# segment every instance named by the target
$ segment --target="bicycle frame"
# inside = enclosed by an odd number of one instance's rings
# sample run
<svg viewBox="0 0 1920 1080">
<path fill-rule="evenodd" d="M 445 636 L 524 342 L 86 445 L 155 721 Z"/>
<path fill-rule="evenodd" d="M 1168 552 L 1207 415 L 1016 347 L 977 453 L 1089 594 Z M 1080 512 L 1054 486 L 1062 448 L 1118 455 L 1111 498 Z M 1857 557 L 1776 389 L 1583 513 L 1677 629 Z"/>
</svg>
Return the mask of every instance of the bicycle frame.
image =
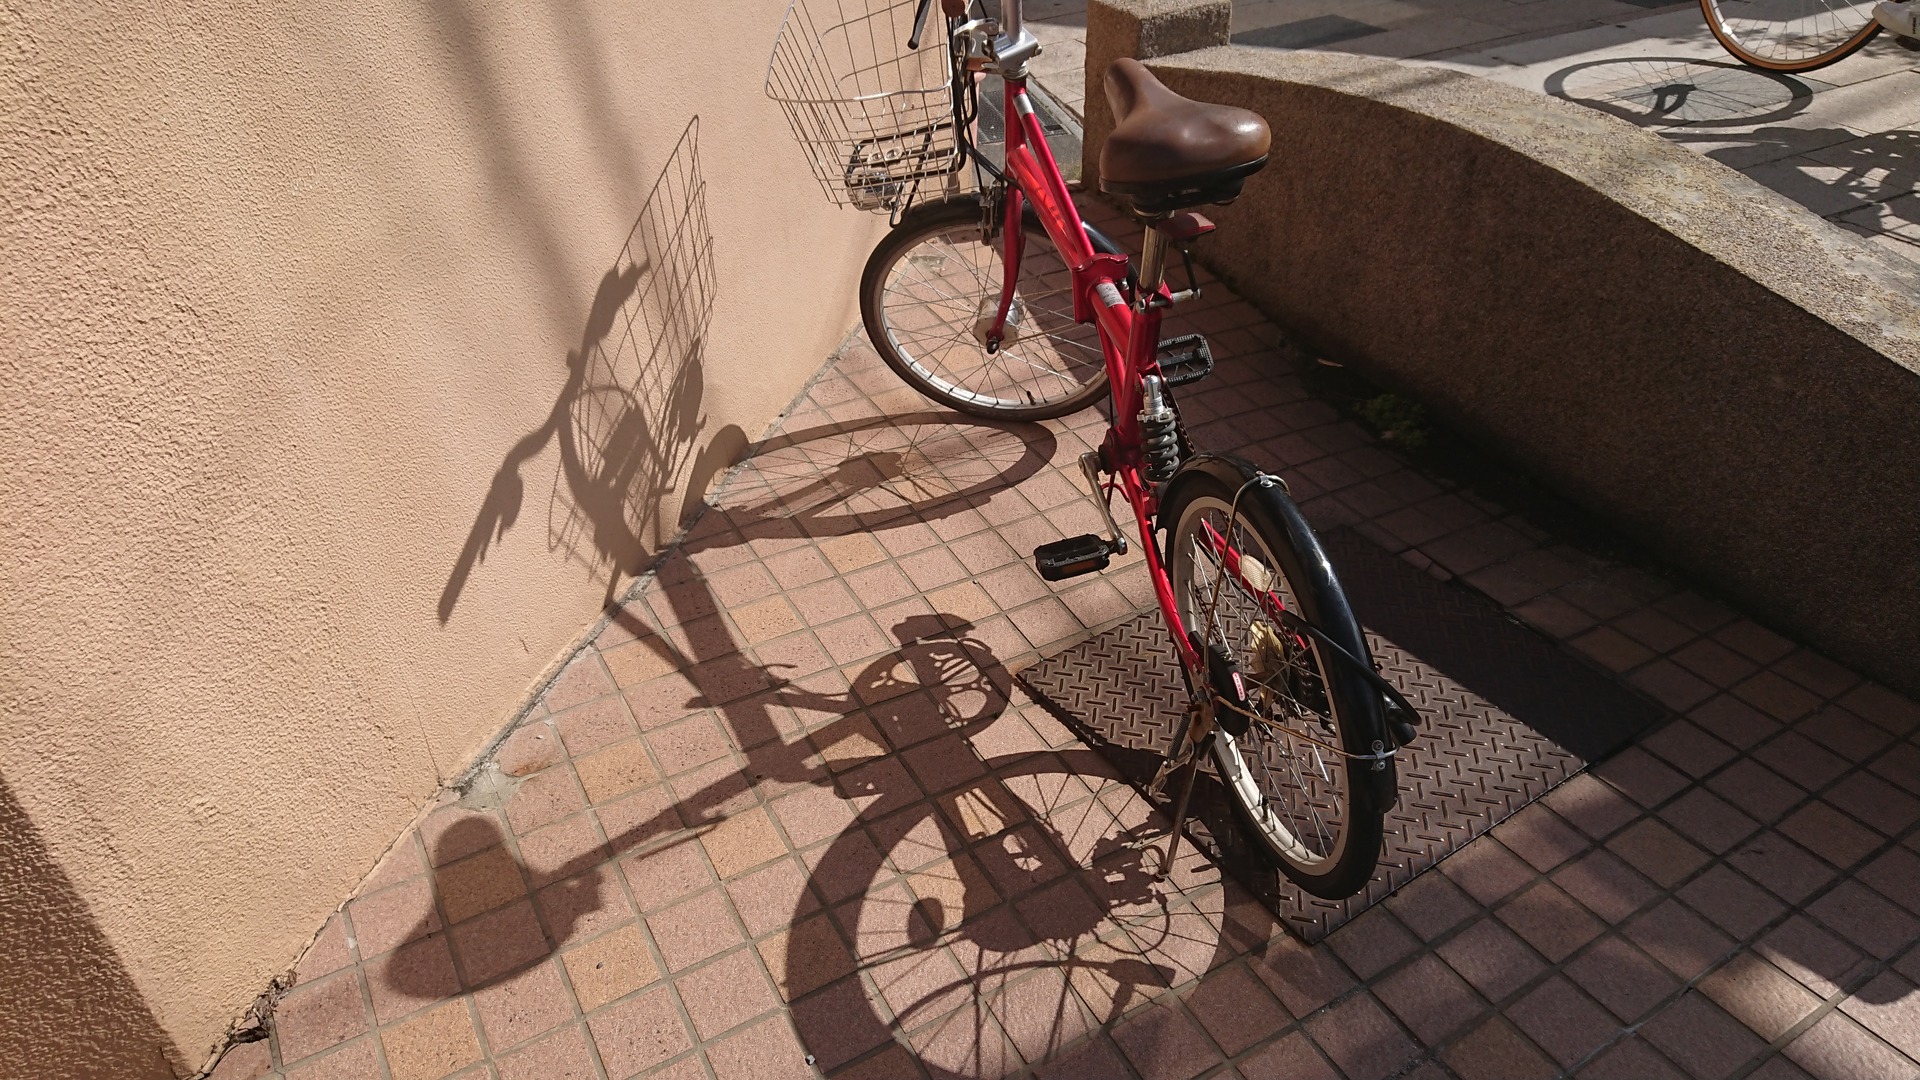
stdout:
<svg viewBox="0 0 1920 1080">
<path fill-rule="evenodd" d="M 1140 419 L 1145 377 L 1158 374 L 1159 331 L 1169 291 L 1159 280 L 1140 282 L 1141 299 L 1130 305 L 1125 294 L 1130 260 L 1095 251 L 1044 135 L 1027 90 L 1025 75 L 1005 76 L 1005 177 L 1008 181 L 1002 209 L 1003 284 L 993 332 L 997 332 L 1007 316 L 1017 282 L 1023 245 L 1022 214 L 1029 201 L 1054 246 L 1071 268 L 1075 317 L 1085 322 L 1090 317 L 1099 330 L 1113 409 L 1112 423 L 1100 449 L 1112 482 L 1132 509 L 1157 601 L 1187 672 L 1204 673 L 1206 661 L 1188 640 L 1168 573 L 1153 538 L 1157 498 L 1154 484 L 1146 479 Z"/>
</svg>

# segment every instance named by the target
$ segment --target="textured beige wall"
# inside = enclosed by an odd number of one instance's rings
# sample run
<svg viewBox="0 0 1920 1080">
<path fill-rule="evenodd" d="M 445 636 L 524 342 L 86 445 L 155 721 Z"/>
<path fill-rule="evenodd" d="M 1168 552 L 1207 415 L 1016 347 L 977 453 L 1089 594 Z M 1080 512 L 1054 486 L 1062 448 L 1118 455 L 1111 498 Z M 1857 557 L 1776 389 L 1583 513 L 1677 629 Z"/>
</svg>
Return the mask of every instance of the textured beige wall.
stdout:
<svg viewBox="0 0 1920 1080">
<path fill-rule="evenodd" d="M 856 272 L 880 222 L 826 206 L 759 82 L 783 0 L 538 4 L 452 0 L 339 6 L 5 0 L 0 13 L 0 651 L 0 771 L 8 795 L 0 855 L 7 872 L 0 941 L 44 941 L 45 956 L 10 969 L 64 971 L 115 1001 L 120 1027 L 88 1023 L 85 1011 L 27 1026 L 12 1018 L 71 997 L 0 980 L 0 1075 L 48 1075 L 47 1040 L 117 1078 L 164 1054 L 191 1074 L 230 1019 L 282 969 L 423 803 L 488 741 L 610 593 L 610 564 L 640 561 L 676 528 L 689 469 L 708 477 L 776 414 L 852 320 Z"/>
</svg>

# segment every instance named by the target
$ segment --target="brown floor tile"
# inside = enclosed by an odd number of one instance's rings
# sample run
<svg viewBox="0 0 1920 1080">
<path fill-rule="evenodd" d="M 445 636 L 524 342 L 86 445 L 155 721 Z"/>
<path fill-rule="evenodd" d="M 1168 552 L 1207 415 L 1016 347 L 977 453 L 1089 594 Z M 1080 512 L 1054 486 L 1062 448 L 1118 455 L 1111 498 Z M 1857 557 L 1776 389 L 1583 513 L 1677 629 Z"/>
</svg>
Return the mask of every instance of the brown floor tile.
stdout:
<svg viewBox="0 0 1920 1080">
<path fill-rule="evenodd" d="M 294 988 L 280 1003 L 274 1017 L 274 1028 L 283 1062 L 297 1062 L 369 1030 L 371 1022 L 362 993 L 358 970 L 347 970 L 308 985 Z"/>
<path fill-rule="evenodd" d="M 1750 839 L 1726 858 L 1728 863 L 1790 903 L 1798 903 L 1832 880 L 1837 873 L 1830 865 L 1777 833 L 1768 831 Z"/>
<path fill-rule="evenodd" d="M 1306 1032 L 1350 1080 L 1379 1080 L 1400 1070 L 1419 1053 L 1417 1045 L 1407 1037 L 1372 995 L 1362 992 L 1345 999 L 1323 1013 L 1309 1019 L 1305 1025 Z"/>
<path fill-rule="evenodd" d="M 1220 1058 L 1210 1041 L 1184 1013 L 1169 1004 L 1157 1001 L 1112 1029 L 1112 1038 L 1144 1080 L 1189 1080 L 1212 1066 Z"/>
<path fill-rule="evenodd" d="M 377 1036 L 370 1036 L 287 1069 L 284 1074 L 290 1080 L 382 1080 L 388 1075 L 381 1065 Z"/>
<path fill-rule="evenodd" d="M 452 1001 L 383 1031 L 380 1038 L 393 1080 L 440 1080 L 461 1067 L 481 1059 L 481 1049 L 465 1001 Z"/>
<path fill-rule="evenodd" d="M 547 689 L 542 700 L 549 712 L 557 713 L 590 700 L 614 692 L 615 685 L 604 669 L 596 650 L 587 650 L 571 661 Z"/>
<path fill-rule="evenodd" d="M 1808 905 L 1806 911 L 1852 944 L 1876 959 L 1890 960 L 1920 938 L 1920 920 L 1855 881 L 1848 880 L 1840 883 L 1829 892 Z"/>
<path fill-rule="evenodd" d="M 1643 807 L 1651 807 L 1663 802 L 1686 786 L 1688 778 L 1638 746 L 1630 746 L 1592 768 L 1591 772 Z"/>
<path fill-rule="evenodd" d="M 584 809 L 586 804 L 572 770 L 565 762 L 524 779 L 509 798 L 504 808 L 509 825 L 516 834 L 525 834 Z"/>
<path fill-rule="evenodd" d="M 1295 1018 L 1306 1016 L 1357 984 L 1356 980 L 1330 950 L 1310 948 L 1289 935 L 1274 938 L 1252 962 L 1253 970 Z"/>
<path fill-rule="evenodd" d="M 626 995 L 657 980 L 659 973 L 644 933 L 638 923 L 632 923 L 618 928 L 568 951 L 561 957 L 581 1010 L 591 1012 L 607 1002 Z"/>
<path fill-rule="evenodd" d="M 1239 1074 L 1247 1080 L 1340 1080 L 1334 1068 L 1304 1034 L 1295 1031 L 1272 1043 L 1239 1064 Z M 1090 1080 L 1096 1075 L 1103 1077 L 1116 1075 L 1112 1073 L 1088 1074 Z"/>
<path fill-rule="evenodd" d="M 1787 817 L 1779 826 L 1779 831 L 1836 866 L 1844 869 L 1855 865 L 1884 843 L 1884 838 L 1824 801 L 1817 800 L 1807 804 Z"/>
<path fill-rule="evenodd" d="M 594 1065 L 584 1027 L 570 1026 L 523 1049 L 504 1055 L 495 1061 L 501 1080 L 598 1080 L 598 1072 Z"/>
<path fill-rule="evenodd" d="M 1805 791 L 1752 759 L 1741 759 L 1708 780 L 1707 786 L 1742 812 L 1764 823 L 1775 821 L 1807 796 Z"/>
<path fill-rule="evenodd" d="M 701 835 L 700 839 L 715 872 L 722 878 L 727 878 L 746 870 L 763 864 L 784 854 L 787 850 L 765 809 L 755 808 L 728 817 Z"/>
<path fill-rule="evenodd" d="M 619 881 L 617 870 L 603 863 L 584 874 L 544 888 L 535 897 L 536 910 L 551 940 L 560 948 L 585 940 L 634 917 L 635 913 Z"/>
<path fill-rule="evenodd" d="M 1526 807 L 1495 828 L 1495 834 L 1505 846 L 1519 856 L 1539 872 L 1548 872 L 1587 849 L 1588 841 L 1582 834 L 1544 805 L 1535 803 Z"/>
<path fill-rule="evenodd" d="M 1483 906 L 1465 893 L 1444 874 L 1423 874 L 1388 897 L 1384 905 L 1396 914 L 1400 921 L 1424 941 L 1431 941 L 1440 934 L 1483 912 Z"/>
<path fill-rule="evenodd" d="M 670 970 L 677 971 L 715 955 L 742 941 L 724 890 L 713 889 L 646 917 L 647 925 Z"/>
<path fill-rule="evenodd" d="M 1866 683 L 1845 694 L 1838 703 L 1854 713 L 1866 718 L 1891 733 L 1898 735 L 1908 734 L 1920 726 L 1920 703 L 1874 683 Z"/>
<path fill-rule="evenodd" d="M 513 1048 L 570 1020 L 574 1015 L 571 997 L 561 979 L 556 964 L 550 961 L 539 964 L 474 993 L 473 1002 L 490 1050 L 497 1054 Z"/>
<path fill-rule="evenodd" d="M 1707 862 L 1710 857 L 1689 841 L 1658 821 L 1650 818 L 1641 821 L 1618 834 L 1607 843 L 1606 848 L 1659 885 L 1670 889 Z"/>
<path fill-rule="evenodd" d="M 833 922 L 823 915 L 794 923 L 791 928 L 772 935 L 759 943 L 759 952 L 781 996 L 790 1001 L 855 971 L 854 961 Z"/>
<path fill-rule="evenodd" d="M 1659 895 L 1660 889 L 1611 852 L 1602 849 L 1593 851 L 1553 874 L 1553 881 L 1588 909 L 1610 924 L 1617 924 Z"/>
<path fill-rule="evenodd" d="M 478 987 L 535 962 L 549 953 L 550 947 L 528 898 L 454 926 L 450 933 L 453 949 L 468 988 Z"/>
<path fill-rule="evenodd" d="M 1691 990 L 1676 1003 L 1647 1022 L 1641 1029 L 1641 1035 L 1660 1049 L 1668 1058 L 1698 1077 L 1725 1077 L 1763 1052 L 1767 1045 L 1699 992 Z"/>
<path fill-rule="evenodd" d="M 1920 913 L 1920 856 L 1904 848 L 1891 848 L 1861 869 L 1857 878 L 1879 891 L 1881 895 L 1904 905 L 1909 912 Z"/>
<path fill-rule="evenodd" d="M 919 1027 L 906 1036 L 908 1043 L 933 1075 L 1000 1076 L 1018 1069 L 1020 1058 L 983 1007 L 972 1005 Z"/>
<path fill-rule="evenodd" d="M 1854 1080 L 1867 1077 L 1913 1076 L 1913 1064 L 1847 1016 L 1837 1012 L 1830 1014 L 1815 1024 L 1786 1048 L 1785 1054 L 1818 1080 Z"/>
<path fill-rule="evenodd" d="M 426 1006 L 457 995 L 462 989 L 445 934 L 435 933 L 401 947 L 367 964 L 363 970 L 377 1023 L 386 1024 Z"/>
<path fill-rule="evenodd" d="M 706 1052 L 717 1080 L 797 1080 L 817 1075 L 806 1061 L 806 1055 L 788 1022 L 783 1017 L 772 1017 L 707 1048 Z"/>
<path fill-rule="evenodd" d="M 1426 955 L 1385 977 L 1372 987 L 1373 993 L 1424 1045 L 1433 1046 L 1463 1026 L 1476 1020 L 1487 1007 L 1486 1002 L 1449 967 L 1436 956 Z"/>
<path fill-rule="evenodd" d="M 630 1076 L 688 1050 L 692 1045 L 687 1031 L 665 988 L 661 987 L 623 1000 L 594 1012 L 586 1019 L 590 1035 L 609 1076 Z"/>
<path fill-rule="evenodd" d="M 1326 939 L 1324 945 L 1331 948 L 1351 970 L 1363 980 L 1369 979 L 1420 948 L 1420 943 L 1385 907 L 1375 907 L 1364 912 Z"/>
<path fill-rule="evenodd" d="M 1602 933 L 1606 927 L 1570 895 L 1550 882 L 1542 882 L 1523 891 L 1497 910 L 1496 917 L 1551 962 L 1557 964 Z"/>
<path fill-rule="evenodd" d="M 534 888 L 539 889 L 559 880 L 577 875 L 606 861 L 608 853 L 591 816 L 583 813 L 563 820 L 520 838 L 518 846 L 527 876 Z"/>
<path fill-rule="evenodd" d="M 1762 664 L 1770 664 L 1782 658 L 1793 649 L 1792 643 L 1750 620 L 1741 620 L 1722 628 L 1713 635 L 1715 639 L 1755 661 Z"/>
<path fill-rule="evenodd" d="M 1482 905 L 1492 905 L 1534 878 L 1534 870 L 1497 841 L 1498 837 L 1484 836 L 1463 847 L 1439 864 L 1441 872 Z"/>
<path fill-rule="evenodd" d="M 591 804 L 601 804 L 631 790 L 658 781 L 659 775 L 648 756 L 646 741 L 636 736 L 575 759 L 574 766 L 587 800 Z"/>
<path fill-rule="evenodd" d="M 637 734 L 637 729 L 624 699 L 617 695 L 609 695 L 569 709 L 554 716 L 552 722 L 568 754 L 577 757 Z M 656 671 L 654 677 L 665 673 Z"/>
<path fill-rule="evenodd" d="M 1290 1019 L 1283 1008 L 1244 968 L 1230 967 L 1215 971 L 1189 991 L 1184 998 L 1189 1010 L 1228 1056 L 1239 1054 L 1287 1025 Z"/>
<path fill-rule="evenodd" d="M 1866 969 L 1867 961 L 1858 951 L 1804 915 L 1795 915 L 1781 926 L 1769 932 L 1755 945 L 1754 950 L 1823 999 L 1838 992 Z"/>
<path fill-rule="evenodd" d="M 1022 1059 L 1036 1065 L 1054 1056 L 1065 1046 L 1079 1039 L 1093 1028 L 1092 1022 L 1059 970 L 1049 967 L 1019 978 L 990 998 L 987 1005 L 999 1025 Z"/>
<path fill-rule="evenodd" d="M 1715 694 L 1714 686 L 1664 657 L 1633 671 L 1628 678 L 1629 682 L 1662 704 L 1678 712 L 1686 712 L 1705 702 Z"/>
<path fill-rule="evenodd" d="M 1496 920 L 1484 919 L 1451 938 L 1435 950 L 1456 971 L 1484 995 L 1497 1003 L 1545 970 L 1546 966 L 1526 943 Z"/>
<path fill-rule="evenodd" d="M 779 1005 L 780 1001 L 768 983 L 757 953 L 751 948 L 738 950 L 676 978 L 675 986 L 700 1040 L 712 1039 Z"/>
<path fill-rule="evenodd" d="M 1541 800 L 1561 817 L 1592 839 L 1603 839 L 1639 815 L 1639 809 L 1611 787 L 1588 773 L 1582 773 L 1553 789 Z"/>
<path fill-rule="evenodd" d="M 225 1051 L 216 1066 L 208 1076 L 206 1080 L 260 1080 L 273 1070 L 271 1043 L 265 1039 L 253 1042 L 234 1044 Z"/>
<path fill-rule="evenodd" d="M 1713 771 L 1736 756 L 1736 751 L 1692 722 L 1684 719 L 1675 719 L 1641 740 L 1640 744 L 1679 770 L 1697 779 Z"/>
<path fill-rule="evenodd" d="M 440 920 L 428 881 L 422 878 L 350 901 L 347 910 L 352 921 L 359 952 L 362 957 L 376 956 L 421 935 L 440 928 Z"/>
<path fill-rule="evenodd" d="M 1649 1010 L 1680 986 L 1680 981 L 1622 938 L 1610 935 L 1565 966 L 1565 971 L 1580 987 L 1629 1025 L 1641 1020 Z"/>
<path fill-rule="evenodd" d="M 1646 952 L 1683 980 L 1691 980 L 1708 969 L 1732 949 L 1734 942 L 1705 920 L 1676 901 L 1667 900 L 1628 924 L 1626 934 Z"/>
<path fill-rule="evenodd" d="M 295 969 L 295 985 L 312 982 L 353 962 L 352 952 L 349 944 L 344 913 L 338 911 L 327 920 L 320 932 L 300 957 Z"/>
<path fill-rule="evenodd" d="M 1622 1030 L 1622 1025 L 1602 1007 L 1595 1003 L 1566 979 L 1556 976 L 1538 986 L 1508 1009 L 1506 1015 L 1537 1045 L 1563 1066 L 1570 1066 L 1586 1057 Z"/>
<path fill-rule="evenodd" d="M 1756 954 L 1742 952 L 1727 964 L 1707 976 L 1699 988 L 1729 1014 L 1770 1044 L 1822 1004 L 1820 999 Z"/>
<path fill-rule="evenodd" d="M 1451 1046 L 1442 1055 L 1447 1065 L 1460 1080 L 1546 1080 L 1558 1072 L 1553 1063 L 1523 1035 L 1504 1019 L 1493 1016 Z"/>
<path fill-rule="evenodd" d="M 1823 800 L 1856 819 L 1889 836 L 1900 835 L 1920 819 L 1920 800 L 1870 773 L 1856 772 L 1843 778 L 1821 795 Z"/>
<path fill-rule="evenodd" d="M 643 912 L 660 909 L 709 885 L 714 880 L 703 850 L 698 844 L 683 842 L 653 850 L 622 860 L 620 867 Z"/>
<path fill-rule="evenodd" d="M 483 912 L 492 910 L 526 895 L 527 890 L 520 866 L 511 852 L 505 846 L 496 846 L 481 853 L 441 867 L 433 873 L 441 907 L 450 923 L 458 924 Z"/>
</svg>

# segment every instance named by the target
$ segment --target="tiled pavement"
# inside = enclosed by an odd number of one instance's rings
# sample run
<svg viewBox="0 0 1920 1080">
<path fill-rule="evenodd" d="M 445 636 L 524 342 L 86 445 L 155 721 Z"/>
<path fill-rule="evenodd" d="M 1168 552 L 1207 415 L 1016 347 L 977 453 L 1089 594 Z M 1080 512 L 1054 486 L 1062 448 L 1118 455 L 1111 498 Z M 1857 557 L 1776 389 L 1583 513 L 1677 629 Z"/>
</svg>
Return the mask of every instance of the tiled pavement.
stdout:
<svg viewBox="0 0 1920 1080">
<path fill-rule="evenodd" d="M 1727 165 L 1893 254 L 1920 261 L 1920 165 L 1915 165 L 1920 147 L 1920 56 L 1883 35 L 1851 58 L 1806 76 L 1773 76 L 1740 68 L 1708 33 L 1697 2 L 1657 0 L 1234 0 L 1234 41 L 1247 45 L 1310 48 L 1438 65 L 1558 96 L 1619 116 Z M 1029 0 L 1026 10 L 1046 48 L 1033 72 L 1068 105 L 1084 109 L 1085 0 Z"/>
<path fill-rule="evenodd" d="M 1458 578 L 1681 714 L 1619 755 L 1555 791 L 1314 948 L 1289 937 L 1236 885 L 1190 854 L 1166 885 L 1150 879 L 1139 844 L 1160 841 L 1166 823 L 1012 682 L 1008 673 L 1126 615 L 1147 598 L 1136 562 L 1051 587 L 1026 562 L 1033 544 L 1092 526 L 1071 469 L 1100 417 L 1001 430 L 926 409 L 859 343 L 833 360 L 660 568 L 552 685 L 465 794 L 450 793 L 318 934 L 274 1020 L 272 1040 L 236 1047 L 215 1077 L 543 1080 L 648 1077 L 1382 1078 L 1902 1078 L 1920 1073 L 1920 708 L 1659 574 L 1611 563 L 1468 490 L 1410 467 L 1307 391 L 1277 330 L 1217 286 L 1175 314 L 1215 343 L 1220 369 L 1182 399 L 1200 445 L 1240 451 L 1283 472 L 1318 524 L 1349 524 L 1440 578 Z"/>
</svg>

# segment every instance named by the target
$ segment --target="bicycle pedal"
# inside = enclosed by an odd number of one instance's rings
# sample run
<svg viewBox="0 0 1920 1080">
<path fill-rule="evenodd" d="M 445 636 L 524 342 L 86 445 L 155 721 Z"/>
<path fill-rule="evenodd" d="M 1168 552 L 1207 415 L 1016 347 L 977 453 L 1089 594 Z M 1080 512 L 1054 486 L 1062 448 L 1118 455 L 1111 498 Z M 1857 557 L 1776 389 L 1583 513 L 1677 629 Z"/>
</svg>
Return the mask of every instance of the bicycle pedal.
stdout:
<svg viewBox="0 0 1920 1080">
<path fill-rule="evenodd" d="M 1093 534 L 1085 534 L 1041 545 L 1034 550 L 1035 565 L 1042 578 L 1049 581 L 1057 581 L 1105 569 L 1116 549 L 1108 540 Z"/>
<path fill-rule="evenodd" d="M 1191 334 L 1162 341 L 1158 347 L 1158 362 L 1162 378 L 1167 386 L 1179 386 L 1203 379 L 1213 370 L 1214 360 L 1208 344 L 1202 335 Z"/>
</svg>

